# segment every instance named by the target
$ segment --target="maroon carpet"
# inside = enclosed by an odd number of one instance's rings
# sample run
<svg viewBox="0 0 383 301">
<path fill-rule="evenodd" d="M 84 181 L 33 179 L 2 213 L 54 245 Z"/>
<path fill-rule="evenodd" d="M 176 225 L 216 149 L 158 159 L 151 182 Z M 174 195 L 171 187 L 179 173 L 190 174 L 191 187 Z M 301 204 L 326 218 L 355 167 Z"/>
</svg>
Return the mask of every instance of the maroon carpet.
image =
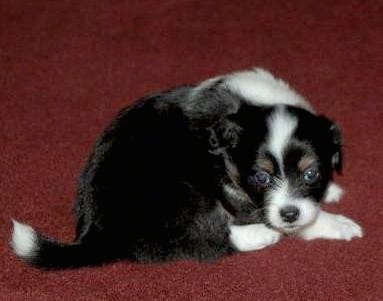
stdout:
<svg viewBox="0 0 383 301">
<path fill-rule="evenodd" d="M 383 300 L 383 217 L 382 154 L 383 146 L 381 126 L 383 107 L 383 5 L 381 0 L 307 1 L 229 1 L 165 0 L 119 1 L 67 0 L 45 1 L 0 1 L 0 223 L 0 300 Z M 33 269 L 15 259 L 8 246 L 12 218 L 30 223 L 43 232 L 66 241 L 73 240 L 74 223 L 71 211 L 77 176 L 97 135 L 120 108 L 146 93 L 255 65 L 265 67 L 288 81 L 314 104 L 317 110 L 335 118 L 344 130 L 346 158 L 344 176 L 338 179 L 348 192 L 340 204 L 328 206 L 328 210 L 345 214 L 362 223 L 366 237 L 349 242 L 284 240 L 277 245 L 261 251 L 241 254 L 210 264 L 183 262 L 159 265 L 142 265 L 123 262 L 96 268 L 85 268 L 71 271 L 45 272 Z"/>
</svg>

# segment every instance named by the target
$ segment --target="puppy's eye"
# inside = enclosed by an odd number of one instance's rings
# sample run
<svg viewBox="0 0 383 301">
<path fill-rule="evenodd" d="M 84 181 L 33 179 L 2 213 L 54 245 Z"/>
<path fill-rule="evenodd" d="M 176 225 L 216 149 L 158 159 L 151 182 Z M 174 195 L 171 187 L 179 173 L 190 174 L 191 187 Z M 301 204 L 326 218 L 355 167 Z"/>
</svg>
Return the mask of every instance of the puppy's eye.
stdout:
<svg viewBox="0 0 383 301">
<path fill-rule="evenodd" d="M 311 167 L 304 171 L 303 176 L 304 181 L 309 184 L 311 184 L 317 181 L 319 177 L 319 172 L 317 168 Z"/>
<path fill-rule="evenodd" d="M 254 176 L 256 183 L 262 186 L 266 186 L 270 184 L 272 179 L 270 175 L 267 172 L 263 171 L 257 171 Z"/>
</svg>

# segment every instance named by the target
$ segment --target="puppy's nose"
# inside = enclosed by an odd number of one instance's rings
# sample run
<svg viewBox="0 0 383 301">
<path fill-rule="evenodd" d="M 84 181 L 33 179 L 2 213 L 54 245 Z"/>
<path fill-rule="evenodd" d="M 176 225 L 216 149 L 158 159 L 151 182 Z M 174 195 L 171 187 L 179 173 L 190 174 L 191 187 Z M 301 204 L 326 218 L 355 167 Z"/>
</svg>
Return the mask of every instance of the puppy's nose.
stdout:
<svg viewBox="0 0 383 301">
<path fill-rule="evenodd" d="M 299 215 L 299 210 L 297 207 L 293 206 L 287 206 L 281 209 L 280 210 L 280 216 L 281 216 L 283 221 L 286 222 L 291 223 L 297 220 L 297 219 Z"/>
</svg>

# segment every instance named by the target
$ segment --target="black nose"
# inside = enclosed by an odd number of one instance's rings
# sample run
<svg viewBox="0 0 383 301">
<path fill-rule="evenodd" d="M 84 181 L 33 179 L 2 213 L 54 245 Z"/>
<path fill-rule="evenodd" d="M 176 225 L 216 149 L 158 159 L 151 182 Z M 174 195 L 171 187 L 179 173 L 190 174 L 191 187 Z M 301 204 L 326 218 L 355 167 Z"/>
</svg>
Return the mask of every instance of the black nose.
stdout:
<svg viewBox="0 0 383 301">
<path fill-rule="evenodd" d="M 297 220 L 297 219 L 299 215 L 299 210 L 297 207 L 293 206 L 289 206 L 282 208 L 280 211 L 280 216 L 281 216 L 283 221 L 286 222 L 291 223 Z"/>
</svg>

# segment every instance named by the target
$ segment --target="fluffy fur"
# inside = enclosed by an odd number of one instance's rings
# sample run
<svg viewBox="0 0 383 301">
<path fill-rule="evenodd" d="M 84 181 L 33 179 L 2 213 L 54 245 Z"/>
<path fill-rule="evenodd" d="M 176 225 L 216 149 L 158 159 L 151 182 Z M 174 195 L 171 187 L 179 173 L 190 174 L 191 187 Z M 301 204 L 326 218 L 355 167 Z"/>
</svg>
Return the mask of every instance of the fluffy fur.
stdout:
<svg viewBox="0 0 383 301">
<path fill-rule="evenodd" d="M 333 171 L 341 171 L 342 163 L 341 136 L 338 127 L 326 117 L 316 115 L 310 105 L 284 82 L 261 68 L 215 77 L 195 86 L 186 86 L 150 96 L 121 111 L 98 140 L 79 179 L 75 210 L 77 220 L 76 237 L 73 243 L 62 243 L 43 236 L 28 226 L 15 221 L 11 244 L 17 256 L 29 263 L 42 268 L 67 268 L 98 264 L 113 260 L 126 259 L 143 262 L 162 261 L 191 258 L 201 260 L 212 260 L 237 251 L 257 250 L 278 242 L 284 234 L 294 234 L 303 238 L 349 239 L 362 236 L 362 229 L 348 218 L 324 212 L 320 208 L 320 203 L 338 201 L 342 194 L 341 188 L 332 182 Z"/>
</svg>

